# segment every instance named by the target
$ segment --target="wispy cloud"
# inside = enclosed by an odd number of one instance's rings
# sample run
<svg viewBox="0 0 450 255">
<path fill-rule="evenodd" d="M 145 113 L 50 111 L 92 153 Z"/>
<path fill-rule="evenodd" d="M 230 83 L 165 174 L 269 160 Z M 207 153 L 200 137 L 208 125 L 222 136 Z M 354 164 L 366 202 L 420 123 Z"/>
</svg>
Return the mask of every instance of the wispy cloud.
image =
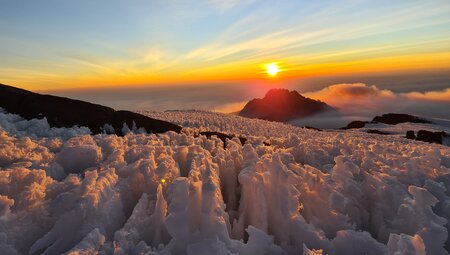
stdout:
<svg viewBox="0 0 450 255">
<path fill-rule="evenodd" d="M 250 52 L 250 58 L 273 54 L 281 58 L 286 57 L 292 58 L 292 53 L 299 58 L 308 53 L 301 49 L 310 46 L 343 41 L 388 33 L 401 30 L 406 30 L 424 26 L 450 22 L 450 18 L 437 21 L 429 18 L 450 10 L 446 5 L 443 9 L 427 8 L 425 4 L 418 6 L 409 6 L 405 9 L 397 10 L 391 13 L 381 13 L 374 19 L 362 19 L 357 21 L 344 17 L 339 21 L 343 13 L 347 13 L 351 8 L 341 13 L 331 13 L 324 11 L 305 15 L 294 24 L 287 22 L 283 23 L 277 22 L 276 15 L 267 13 L 265 9 L 239 20 L 233 24 L 213 42 L 202 46 L 186 54 L 184 58 L 211 61 L 223 58 L 242 52 Z M 267 25 L 265 30 L 260 30 L 250 36 L 236 36 L 243 35 L 244 31 L 254 31 L 256 24 L 261 24 L 257 27 L 265 27 L 268 21 L 278 25 Z M 418 42 L 411 41 L 395 42 L 395 45 L 383 45 L 375 48 L 381 49 L 385 47 L 394 48 L 396 44 L 400 44 L 404 47 Z M 334 10 L 339 9 L 337 5 L 328 9 Z M 362 17 L 367 10 L 357 14 Z M 314 52 L 315 56 L 320 56 L 319 52 Z M 288 51 L 291 55 L 282 54 Z M 418 20 L 425 21 L 418 24 Z M 296 52 L 291 51 L 296 48 Z"/>
<path fill-rule="evenodd" d="M 102 21 L 91 15 L 82 21 L 76 14 L 58 22 L 50 22 L 39 12 L 32 12 L 33 17 L 13 16 L 17 24 L 27 24 L 19 29 L 12 29 L 5 25 L 0 25 L 2 40 L 0 44 L 0 58 L 8 60 L 0 64 L 0 68 L 10 67 L 23 70 L 22 74 L 17 73 L 17 80 L 23 80 L 27 73 L 43 73 L 63 75 L 65 79 L 55 78 L 54 82 L 80 84 L 90 79 L 92 84 L 157 83 L 161 82 L 202 81 L 209 79 L 226 79 L 261 78 L 259 66 L 267 61 L 283 63 L 285 71 L 280 76 L 317 75 L 327 73 L 359 72 L 370 71 L 375 72 L 432 68 L 450 68 L 449 52 L 450 34 L 444 27 L 450 25 L 450 3 L 440 0 L 399 2 L 386 4 L 370 1 L 345 1 L 341 2 L 305 1 L 205 0 L 193 1 L 152 1 L 143 5 L 132 4 L 126 5 L 112 3 L 108 12 L 101 13 Z M 65 36 L 57 36 L 58 31 L 67 30 Z M 34 21 L 42 22 L 45 26 L 36 27 Z M 91 24 L 96 30 L 78 24 Z M 80 8 L 77 13 L 84 13 L 84 9 Z M 0 74 L 1 79 L 9 75 Z"/>
</svg>

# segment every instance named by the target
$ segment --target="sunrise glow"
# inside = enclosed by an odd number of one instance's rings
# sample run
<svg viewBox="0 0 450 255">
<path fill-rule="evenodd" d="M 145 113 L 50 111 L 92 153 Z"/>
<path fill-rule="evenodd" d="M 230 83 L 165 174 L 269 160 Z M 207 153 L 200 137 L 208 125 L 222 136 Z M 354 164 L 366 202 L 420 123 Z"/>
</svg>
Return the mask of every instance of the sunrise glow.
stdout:
<svg viewBox="0 0 450 255">
<path fill-rule="evenodd" d="M 277 64 L 275 63 L 271 63 L 266 65 L 266 72 L 269 76 L 273 77 L 277 75 L 280 71 L 280 70 Z"/>
<path fill-rule="evenodd" d="M 63 1 L 39 1 L 38 5 L 7 1 L 0 10 L 0 32 L 2 36 L 0 43 L 0 82 L 7 84 L 16 84 L 28 89 L 39 90 L 114 86 L 120 87 L 138 84 L 149 86 L 164 84 L 208 83 L 233 80 L 237 82 L 262 78 L 260 64 L 272 59 L 283 60 L 283 65 L 289 66 L 289 70 L 272 65 L 266 70 L 267 76 L 280 78 L 280 68 L 284 77 L 327 76 L 365 74 L 382 75 L 388 73 L 445 71 L 450 69 L 449 47 L 450 43 L 449 17 L 450 5 L 448 1 L 403 1 L 390 4 L 379 4 L 373 1 L 349 2 L 345 4 L 334 2 L 282 1 L 275 4 L 271 1 L 220 1 L 194 2 L 189 5 L 164 1 L 141 4 L 122 4 L 120 0 L 106 4 L 100 2 L 81 4 Z M 92 15 L 85 15 L 87 10 L 104 10 Z M 70 14 L 64 13 L 70 9 Z"/>
</svg>

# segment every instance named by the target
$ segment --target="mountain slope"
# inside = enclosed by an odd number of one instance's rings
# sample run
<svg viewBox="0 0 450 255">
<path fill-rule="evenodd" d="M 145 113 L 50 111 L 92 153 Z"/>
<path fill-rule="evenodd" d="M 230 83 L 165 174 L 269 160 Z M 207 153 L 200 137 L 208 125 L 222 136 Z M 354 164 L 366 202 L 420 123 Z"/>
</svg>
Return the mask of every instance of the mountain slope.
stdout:
<svg viewBox="0 0 450 255">
<path fill-rule="evenodd" d="M 45 117 L 51 127 L 61 127 L 84 126 L 89 128 L 94 134 L 102 132 L 102 129 L 106 123 L 110 125 L 114 128 L 116 134 L 123 135 L 122 130 L 124 122 L 131 128 L 134 122 L 138 128 L 145 128 L 147 132 L 160 133 L 170 131 L 181 132 L 181 127 L 168 122 L 150 118 L 130 111 L 116 111 L 109 107 L 73 99 L 49 95 L 43 95 L 25 90 L 6 85 L 0 84 L 0 106 L 10 113 L 18 114 L 26 119 L 41 118 Z"/>
</svg>

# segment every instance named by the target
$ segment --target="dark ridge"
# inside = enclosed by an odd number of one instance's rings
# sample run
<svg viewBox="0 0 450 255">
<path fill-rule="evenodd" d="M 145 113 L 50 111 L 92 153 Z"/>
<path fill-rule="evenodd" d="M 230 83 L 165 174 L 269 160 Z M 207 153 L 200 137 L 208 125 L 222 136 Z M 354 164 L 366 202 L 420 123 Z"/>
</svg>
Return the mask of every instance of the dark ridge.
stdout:
<svg viewBox="0 0 450 255">
<path fill-rule="evenodd" d="M 416 139 L 416 136 L 414 131 L 412 130 L 410 130 L 406 132 L 406 138 L 411 139 Z"/>
<path fill-rule="evenodd" d="M 151 118 L 131 111 L 119 110 L 120 111 L 115 111 L 114 115 L 113 126 L 115 130 L 121 129 L 124 122 L 130 127 L 135 123 L 137 128 L 144 127 L 148 133 L 150 131 L 153 133 L 163 133 L 169 131 L 173 131 L 179 133 L 182 128 L 172 123 L 156 119 Z"/>
<path fill-rule="evenodd" d="M 281 122 L 309 116 L 334 109 L 323 102 L 304 97 L 296 91 L 290 91 L 286 89 L 272 89 L 267 92 L 264 98 L 260 99 L 260 98 L 249 101 L 239 113 L 239 115 L 244 117 L 255 118 L 273 121 L 279 121 Z"/>
<path fill-rule="evenodd" d="M 384 115 L 374 117 L 372 121 L 354 121 L 350 122 L 346 127 L 339 128 L 342 130 L 352 129 L 357 128 L 361 128 L 365 127 L 366 124 L 373 124 L 380 123 L 394 125 L 402 123 L 410 122 L 413 123 L 427 123 L 432 124 L 432 122 L 428 120 L 415 116 L 407 114 L 389 113 L 387 114 L 382 114 Z"/>
<path fill-rule="evenodd" d="M 450 134 L 446 134 L 448 133 L 442 131 L 440 132 L 435 132 L 424 130 L 419 130 L 417 133 L 416 141 L 417 140 L 432 143 L 442 144 L 444 138 L 446 138 L 450 137 Z"/>
<path fill-rule="evenodd" d="M 372 121 L 381 123 L 394 125 L 407 122 L 416 123 L 433 123 L 425 119 L 415 116 L 407 114 L 389 113 L 387 114 L 382 114 L 384 115 L 374 117 Z"/>
<path fill-rule="evenodd" d="M 342 130 L 353 129 L 359 128 L 363 128 L 365 125 L 371 123 L 367 121 L 354 121 L 350 122 L 346 127 L 339 128 Z"/>
<path fill-rule="evenodd" d="M 324 131 L 321 129 L 317 128 L 305 125 L 303 128 L 308 129 L 319 131 Z"/>
<path fill-rule="evenodd" d="M 372 134 L 388 135 L 389 135 L 389 133 L 374 129 L 369 129 L 365 132 Z"/>
<path fill-rule="evenodd" d="M 406 138 L 414 140 L 416 140 L 431 143 L 443 144 L 444 137 L 445 138 L 450 138 L 450 134 L 447 133 L 443 131 L 439 132 L 436 132 L 424 130 L 419 130 L 416 135 L 414 131 L 410 130 L 406 132 Z"/>
<path fill-rule="evenodd" d="M 145 128 L 147 132 L 157 133 L 161 133 L 169 131 L 174 131 L 178 133 L 181 131 L 181 127 L 171 123 L 147 117 L 143 115 L 128 111 L 116 111 L 109 107 L 73 99 L 49 95 L 44 95 L 6 85 L 0 84 L 0 106 L 10 113 L 17 114 L 24 118 L 29 120 L 35 118 L 46 118 L 51 127 L 66 127 L 81 126 L 88 127 L 93 134 L 101 133 L 105 124 L 111 125 L 114 129 L 117 135 L 122 135 L 122 129 L 124 122 L 131 128 L 134 122 L 137 128 Z"/>
</svg>

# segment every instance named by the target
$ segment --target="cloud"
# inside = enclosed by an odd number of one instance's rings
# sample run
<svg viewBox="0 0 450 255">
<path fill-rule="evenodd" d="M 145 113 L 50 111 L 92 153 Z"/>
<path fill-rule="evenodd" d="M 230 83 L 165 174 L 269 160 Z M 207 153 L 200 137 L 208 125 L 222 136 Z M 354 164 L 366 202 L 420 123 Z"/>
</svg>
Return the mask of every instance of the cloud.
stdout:
<svg viewBox="0 0 450 255">
<path fill-rule="evenodd" d="M 332 100 L 341 101 L 344 99 L 358 100 L 362 98 L 372 97 L 391 98 L 396 96 L 389 90 L 381 90 L 374 85 L 369 86 L 363 83 L 345 83 L 343 84 L 338 84 L 329 86 L 319 91 L 307 93 L 309 97 L 320 99 Z"/>
<path fill-rule="evenodd" d="M 293 60 L 301 60 L 302 63 L 315 61 L 319 59 L 333 59 L 337 56 L 347 55 L 358 56 L 365 54 L 372 54 L 378 58 L 381 51 L 387 51 L 392 55 L 392 51 L 402 50 L 406 47 L 416 47 L 423 46 L 423 42 L 419 43 L 410 41 L 402 44 L 388 45 L 355 49 L 351 51 L 333 46 L 328 50 L 309 54 L 299 50 L 307 47 L 346 41 L 361 37 L 379 35 L 381 30 L 385 33 L 398 31 L 399 27 L 403 29 L 410 28 L 411 24 L 420 21 L 427 26 L 426 19 L 442 12 L 442 10 L 427 7 L 425 4 L 420 6 L 414 5 L 408 6 L 403 9 L 394 9 L 382 14 L 383 18 L 374 22 L 369 19 L 363 19 L 355 25 L 353 20 L 348 20 L 341 16 L 343 11 L 348 9 L 338 4 L 327 5 L 322 12 L 301 12 L 304 6 L 301 2 L 275 5 L 263 2 L 254 7 L 251 13 L 241 17 L 217 35 L 213 41 L 200 46 L 185 54 L 180 58 L 181 62 L 190 59 L 212 61 L 221 59 L 228 61 L 234 56 L 239 55 L 239 61 L 243 59 L 250 60 L 276 56 Z M 254 2 L 253 0 L 238 1 L 234 0 L 208 0 L 220 10 L 227 10 L 240 5 L 244 5 Z M 301 15 L 296 18 L 296 22 L 286 18 L 286 8 L 293 9 L 299 9 Z M 420 15 L 409 15 L 420 10 Z M 330 29 L 328 24 L 333 22 L 333 29 Z M 427 44 L 435 42 L 431 39 Z M 323 21 L 318 24 L 317 20 Z M 339 22 L 334 21 L 339 18 Z"/>
<path fill-rule="evenodd" d="M 371 115 L 378 110 L 380 105 L 385 105 L 395 99 L 396 95 L 392 92 L 388 90 L 382 90 L 373 85 L 371 86 L 361 83 L 355 83 L 351 84 L 338 84 L 329 86 L 321 90 L 303 94 L 307 97 L 326 102 L 328 104 L 346 113 L 354 115 Z"/>
<path fill-rule="evenodd" d="M 395 93 L 389 90 L 381 89 L 374 85 L 367 85 L 362 83 L 338 84 L 329 86 L 321 90 L 312 92 L 304 93 L 304 96 L 323 101 L 336 108 L 344 114 L 348 115 L 366 117 L 372 117 L 375 115 L 390 112 L 396 112 L 423 115 L 428 117 L 449 118 L 450 112 L 450 88 L 440 91 L 417 92 L 401 93 Z"/>
<path fill-rule="evenodd" d="M 133 110 L 156 110 L 160 111 L 169 110 L 195 109 L 204 110 L 213 110 L 227 113 L 237 111 L 248 100 L 256 96 L 261 96 L 260 94 L 255 95 L 253 90 L 249 87 L 244 87 L 239 83 L 233 83 L 201 84 L 188 84 L 167 86 L 141 87 L 111 88 L 105 89 L 101 88 L 97 89 L 85 90 L 47 91 L 43 93 L 53 94 L 101 104 L 112 107 L 116 109 Z M 266 91 L 261 91 L 262 95 Z"/>
<path fill-rule="evenodd" d="M 445 102 L 450 103 L 450 88 L 447 88 L 447 89 L 440 91 L 419 92 L 414 92 L 406 93 L 402 94 L 402 96 L 411 100 L 417 100 L 432 101 Z"/>
<path fill-rule="evenodd" d="M 177 86 L 139 87 L 116 88 L 88 90 L 45 91 L 45 93 L 74 98 L 110 106 L 116 109 L 137 110 L 156 110 L 160 111 L 178 109 L 176 110 L 187 109 L 212 110 L 226 113 L 235 112 L 243 108 L 246 102 L 254 98 L 263 97 L 266 92 L 273 87 L 264 86 L 264 84 L 247 84 L 231 83 L 202 84 L 186 84 Z M 301 92 L 304 96 L 323 101 L 336 108 L 347 117 L 370 119 L 376 115 L 391 112 L 401 112 L 432 117 L 449 119 L 450 114 L 449 89 L 440 91 L 416 92 L 406 92 L 402 93 L 380 88 L 374 85 L 367 85 L 363 83 L 345 83 L 327 86 L 323 89 L 305 93 Z M 301 87 L 290 87 L 302 92 Z"/>
</svg>

